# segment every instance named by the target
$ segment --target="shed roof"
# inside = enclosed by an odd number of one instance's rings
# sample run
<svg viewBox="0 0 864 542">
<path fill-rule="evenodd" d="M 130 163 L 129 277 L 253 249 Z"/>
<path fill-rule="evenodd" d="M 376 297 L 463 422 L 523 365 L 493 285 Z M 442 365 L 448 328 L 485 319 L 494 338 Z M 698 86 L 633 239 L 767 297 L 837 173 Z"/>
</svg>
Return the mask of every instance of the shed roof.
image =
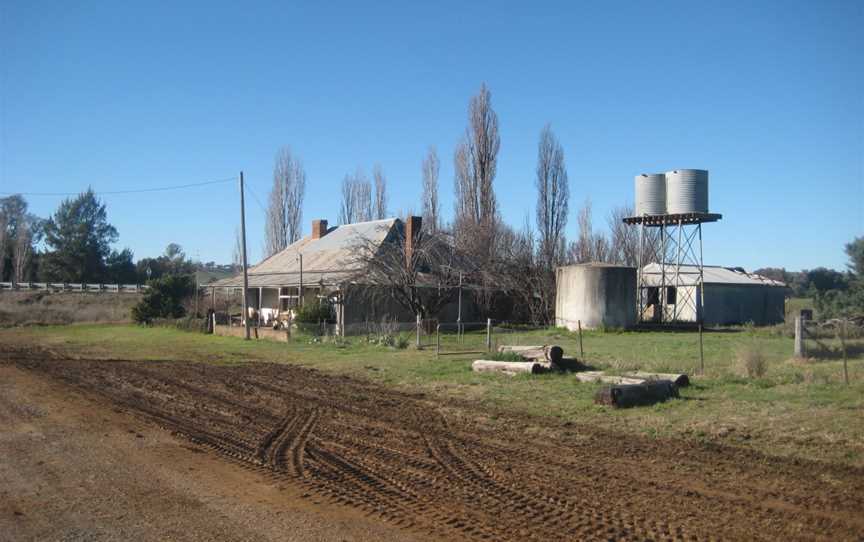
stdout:
<svg viewBox="0 0 864 542">
<path fill-rule="evenodd" d="M 722 284 L 748 286 L 761 286 L 785 288 L 787 284 L 759 275 L 746 272 L 743 268 L 737 267 L 703 266 L 704 284 Z M 664 266 L 655 262 L 643 267 L 644 280 L 646 284 L 654 286 L 659 285 Z M 699 268 L 694 265 L 681 265 L 679 275 L 684 285 L 693 285 L 698 283 Z M 674 274 L 677 265 L 666 263 L 665 272 L 667 276 Z"/>
<path fill-rule="evenodd" d="M 395 218 L 386 219 L 336 226 L 328 229 L 327 234 L 318 239 L 312 239 L 310 234 L 252 267 L 248 271 L 248 283 L 250 287 L 298 286 L 300 279 L 300 255 L 302 255 L 303 283 L 309 285 L 320 283 L 331 285 L 349 280 L 361 270 L 360 258 L 363 252 L 370 244 L 380 246 L 400 221 Z M 211 284 L 216 287 L 242 287 L 242 273 L 237 275 Z"/>
</svg>

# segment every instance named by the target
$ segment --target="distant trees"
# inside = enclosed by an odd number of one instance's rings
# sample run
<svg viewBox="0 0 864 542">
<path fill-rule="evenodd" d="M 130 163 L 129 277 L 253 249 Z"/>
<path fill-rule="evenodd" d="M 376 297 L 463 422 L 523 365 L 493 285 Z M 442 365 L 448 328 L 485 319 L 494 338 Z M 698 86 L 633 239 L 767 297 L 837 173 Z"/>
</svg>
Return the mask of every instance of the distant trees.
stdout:
<svg viewBox="0 0 864 542">
<path fill-rule="evenodd" d="M 373 215 L 372 188 L 370 182 L 360 170 L 355 173 L 346 175 L 343 180 L 341 190 L 342 198 L 340 207 L 339 218 L 340 224 L 350 224 L 372 220 Z"/>
<path fill-rule="evenodd" d="M 279 252 L 302 237 L 302 209 L 305 196 L 306 174 L 302 164 L 292 153 L 289 147 L 284 147 L 278 152 L 275 161 L 272 186 L 269 197 L 265 221 L 265 257 Z"/>
<path fill-rule="evenodd" d="M 64 200 L 56 212 L 44 224 L 45 242 L 52 250 L 45 255 L 44 261 L 45 273 L 53 279 L 66 282 L 100 282 L 105 278 L 106 259 L 110 253 L 110 245 L 118 239 L 117 230 L 108 222 L 106 207 L 96 196 L 91 188 L 74 198 Z"/>
<path fill-rule="evenodd" d="M 374 191 L 373 218 L 377 220 L 388 218 L 386 184 L 386 178 L 384 174 L 383 169 L 380 164 L 376 164 L 373 169 L 373 176 L 375 192 Z"/>
<path fill-rule="evenodd" d="M 847 266 L 849 272 L 840 280 L 835 271 L 827 274 L 823 268 L 809 272 L 819 271 L 811 280 L 811 289 L 819 315 L 824 318 L 841 317 L 864 317 L 864 237 L 859 237 L 844 246 L 845 252 L 849 259 Z"/>
<path fill-rule="evenodd" d="M 577 220 L 579 231 L 577 239 L 569 244 L 568 251 L 568 260 L 573 263 L 608 262 L 611 252 L 609 240 L 603 233 L 593 231 L 592 205 L 590 199 L 586 199 L 578 213 Z"/>
<path fill-rule="evenodd" d="M 430 147 L 423 161 L 422 168 L 422 210 L 423 226 L 433 233 L 438 231 L 441 227 L 440 205 L 438 194 L 438 183 L 440 163 L 435 147 Z"/>
</svg>

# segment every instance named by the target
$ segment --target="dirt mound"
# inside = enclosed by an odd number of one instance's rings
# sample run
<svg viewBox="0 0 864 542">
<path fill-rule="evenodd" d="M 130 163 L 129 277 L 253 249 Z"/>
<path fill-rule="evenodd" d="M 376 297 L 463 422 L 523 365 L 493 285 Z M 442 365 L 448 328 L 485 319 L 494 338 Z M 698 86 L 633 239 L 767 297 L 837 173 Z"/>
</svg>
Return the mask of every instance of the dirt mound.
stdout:
<svg viewBox="0 0 864 542">
<path fill-rule="evenodd" d="M 657 440 L 613 433 L 577 425 L 568 426 L 526 418 L 501 418 L 490 422 L 458 405 L 446 405 L 420 396 L 396 392 L 371 383 L 292 366 L 258 363 L 230 366 L 169 362 L 86 361 L 49 359 L 45 354 L 5 353 L 11 362 L 106 397 L 119 405 L 242 464 L 306 486 L 309 492 L 437 537 L 489 540 L 694 539 L 856 539 L 864 535 L 864 470 L 767 457 L 747 451 L 683 441 Z"/>
</svg>

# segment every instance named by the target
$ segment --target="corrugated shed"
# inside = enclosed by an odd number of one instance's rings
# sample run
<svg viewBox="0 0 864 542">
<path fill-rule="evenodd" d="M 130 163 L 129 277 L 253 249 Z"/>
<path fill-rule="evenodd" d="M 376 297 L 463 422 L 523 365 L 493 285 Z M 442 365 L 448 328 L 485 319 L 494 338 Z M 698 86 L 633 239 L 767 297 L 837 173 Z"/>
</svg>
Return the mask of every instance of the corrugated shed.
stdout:
<svg viewBox="0 0 864 542">
<path fill-rule="evenodd" d="M 732 268 L 716 266 L 704 266 L 704 284 L 711 284 L 758 285 L 785 288 L 787 284 L 762 276 L 747 272 L 740 268 Z M 663 268 L 660 263 L 652 263 L 643 267 L 645 285 L 654 286 L 660 285 Z M 694 285 L 698 283 L 698 276 L 699 270 L 697 266 L 683 264 L 680 268 L 680 285 Z M 671 285 L 670 278 L 675 272 L 676 268 L 675 264 L 666 264 L 665 269 L 667 285 Z"/>
<path fill-rule="evenodd" d="M 362 270 L 358 257 L 369 247 L 380 246 L 400 221 L 395 218 L 337 226 L 329 229 L 327 234 L 322 238 L 313 240 L 310 236 L 305 237 L 278 253 L 249 268 L 248 275 L 249 287 L 295 286 L 300 283 L 300 254 L 303 258 L 303 282 L 308 285 L 319 284 L 331 285 L 349 280 Z M 217 287 L 242 287 L 242 273 L 233 277 L 210 284 Z"/>
</svg>

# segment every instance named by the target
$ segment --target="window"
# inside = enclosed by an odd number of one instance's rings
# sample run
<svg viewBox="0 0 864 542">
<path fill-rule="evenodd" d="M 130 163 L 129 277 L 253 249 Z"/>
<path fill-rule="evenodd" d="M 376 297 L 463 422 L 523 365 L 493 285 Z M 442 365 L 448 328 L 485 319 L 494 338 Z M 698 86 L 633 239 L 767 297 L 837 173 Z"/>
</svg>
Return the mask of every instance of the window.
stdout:
<svg viewBox="0 0 864 542">
<path fill-rule="evenodd" d="M 677 289 L 673 286 L 668 286 L 666 292 L 666 305 L 675 305 L 677 301 Z"/>
</svg>

